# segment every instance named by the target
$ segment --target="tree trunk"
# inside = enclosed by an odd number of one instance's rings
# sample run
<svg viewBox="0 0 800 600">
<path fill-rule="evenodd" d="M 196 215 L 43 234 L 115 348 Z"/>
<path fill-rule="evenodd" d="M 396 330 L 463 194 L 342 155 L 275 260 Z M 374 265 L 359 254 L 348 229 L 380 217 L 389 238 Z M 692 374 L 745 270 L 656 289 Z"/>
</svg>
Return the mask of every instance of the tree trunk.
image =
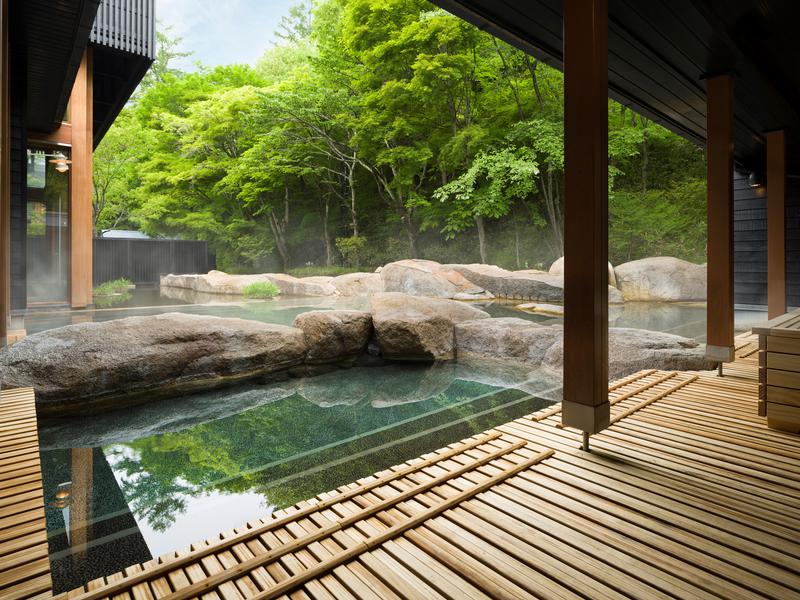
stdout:
<svg viewBox="0 0 800 600">
<path fill-rule="evenodd" d="M 420 258 L 417 241 L 418 233 L 415 226 L 411 220 L 410 216 L 406 214 L 402 218 L 404 224 L 406 229 L 409 246 L 409 250 L 410 258 L 415 259 Z"/>
<path fill-rule="evenodd" d="M 554 246 L 560 257 L 563 256 L 563 226 L 560 207 L 560 196 L 558 193 L 558 186 L 554 179 L 552 166 L 548 164 L 547 169 L 547 175 L 543 182 L 542 189 L 548 220 L 551 224 Z"/>
<path fill-rule="evenodd" d="M 493 43 L 497 53 L 506 72 L 508 82 L 518 110 L 518 116 L 521 121 L 525 119 L 521 101 L 518 91 L 512 79 L 512 75 L 508 64 L 496 37 L 492 36 Z"/>
<path fill-rule="evenodd" d="M 537 71 L 538 61 L 534 60 L 532 63 L 528 54 L 524 54 L 524 59 L 530 73 L 532 84 L 539 106 L 540 112 L 544 112 L 544 102 L 538 83 Z"/>
<path fill-rule="evenodd" d="M 287 272 L 290 264 L 290 257 L 285 238 L 285 231 L 279 221 L 275 216 L 274 211 L 270 211 L 269 217 L 271 229 L 273 233 L 276 242 L 276 246 L 282 265 L 282 272 Z"/>
<path fill-rule="evenodd" d="M 477 216 L 475 220 L 478 233 L 479 245 L 480 259 L 482 264 L 488 264 L 485 230 L 483 217 Z"/>
<path fill-rule="evenodd" d="M 323 234 L 325 246 L 326 258 L 326 266 L 331 267 L 333 263 L 333 254 L 329 231 L 329 224 L 330 202 L 329 198 L 327 196 L 324 200 L 323 223 Z"/>
<path fill-rule="evenodd" d="M 514 219 L 514 224 L 515 246 L 515 252 L 516 266 L 518 270 L 521 269 L 520 249 L 519 226 L 518 220 Z"/>
<path fill-rule="evenodd" d="M 641 120 L 643 128 L 642 155 L 642 191 L 646 192 L 648 188 L 648 164 L 649 160 L 648 149 L 648 122 L 645 117 L 641 117 Z"/>
<path fill-rule="evenodd" d="M 282 217 L 278 217 L 273 209 L 269 211 L 269 221 L 276 243 L 276 248 L 281 259 L 283 272 L 288 272 L 291 262 L 288 244 L 286 238 L 286 234 L 289 222 L 289 195 L 288 186 L 285 186 L 284 213 Z"/>
<path fill-rule="evenodd" d="M 355 165 L 355 153 L 354 155 L 354 161 L 346 166 L 347 172 L 347 181 L 350 197 L 350 206 L 349 206 L 351 218 L 351 222 L 353 233 L 353 237 L 359 237 L 356 201 L 356 194 L 354 177 Z"/>
</svg>

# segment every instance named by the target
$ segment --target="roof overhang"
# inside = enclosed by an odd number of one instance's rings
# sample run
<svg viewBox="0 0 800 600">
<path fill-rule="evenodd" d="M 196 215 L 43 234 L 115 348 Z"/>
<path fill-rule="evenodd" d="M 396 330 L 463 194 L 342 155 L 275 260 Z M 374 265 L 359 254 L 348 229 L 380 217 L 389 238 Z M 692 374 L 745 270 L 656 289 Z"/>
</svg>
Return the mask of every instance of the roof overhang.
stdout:
<svg viewBox="0 0 800 600">
<path fill-rule="evenodd" d="M 18 43 L 23 44 L 27 62 L 27 124 L 30 129 L 45 132 L 51 132 L 60 125 L 66 112 L 68 101 L 99 5 L 101 0 L 25 0 L 16 4 L 12 27 L 18 28 Z"/>
<path fill-rule="evenodd" d="M 800 145 L 793 141 L 800 136 L 800 119 L 797 108 L 800 101 L 800 39 L 795 30 L 799 10 L 793 0 L 731 0 L 724 2 L 709 0 L 609 0 L 609 96 L 696 143 L 704 144 L 706 137 L 706 107 L 704 77 L 731 72 L 735 77 L 735 157 L 742 167 L 761 170 L 764 163 L 764 132 L 777 129 L 788 129 L 790 173 L 800 173 Z M 522 2 L 507 0 L 431 0 L 436 4 L 557 68 L 562 69 L 562 2 L 558 0 L 529 0 Z"/>
<path fill-rule="evenodd" d="M 106 46 L 91 44 L 93 59 L 93 132 L 94 146 L 97 146 L 134 92 L 149 68 L 153 61 L 148 57 L 116 50 Z"/>
</svg>

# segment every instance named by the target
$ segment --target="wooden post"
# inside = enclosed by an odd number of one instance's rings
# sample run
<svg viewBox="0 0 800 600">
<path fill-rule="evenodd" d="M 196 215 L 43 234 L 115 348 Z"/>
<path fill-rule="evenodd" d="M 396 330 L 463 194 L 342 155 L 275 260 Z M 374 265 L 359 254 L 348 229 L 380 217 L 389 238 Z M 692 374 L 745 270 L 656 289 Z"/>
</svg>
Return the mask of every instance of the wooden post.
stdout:
<svg viewBox="0 0 800 600">
<path fill-rule="evenodd" d="M 768 318 L 772 319 L 787 313 L 786 286 L 786 225 L 785 221 L 786 185 L 786 149 L 785 130 L 767 132 L 767 238 L 768 260 Z"/>
<path fill-rule="evenodd" d="M 562 424 L 595 434 L 608 426 L 610 411 L 608 395 L 608 131 L 607 0 L 564 0 L 565 143 L 565 200 L 564 361 Z"/>
<path fill-rule="evenodd" d="M 70 177 L 70 298 L 73 309 L 92 305 L 92 248 L 93 226 L 92 201 L 93 111 L 92 64 L 91 49 L 87 49 L 82 59 L 70 100 L 70 108 L 72 147 Z"/>
<path fill-rule="evenodd" d="M 710 360 L 722 362 L 734 361 L 733 210 L 733 79 L 728 74 L 706 78 L 707 106 L 707 332 L 706 355 Z"/>
<path fill-rule="evenodd" d="M 0 348 L 7 343 L 11 304 L 11 271 L 10 180 L 11 173 L 10 164 L 10 116 L 8 18 L 8 1 L 0 0 L 0 164 Z"/>
</svg>

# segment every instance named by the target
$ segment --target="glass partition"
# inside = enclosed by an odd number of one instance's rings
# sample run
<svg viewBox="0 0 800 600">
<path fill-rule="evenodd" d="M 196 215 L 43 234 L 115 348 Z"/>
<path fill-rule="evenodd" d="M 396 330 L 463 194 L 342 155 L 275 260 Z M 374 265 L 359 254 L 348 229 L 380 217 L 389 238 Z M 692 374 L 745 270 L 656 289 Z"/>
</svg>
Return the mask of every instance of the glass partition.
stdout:
<svg viewBox="0 0 800 600">
<path fill-rule="evenodd" d="M 64 167 L 54 161 L 55 152 L 38 149 L 29 149 L 27 167 L 27 290 L 29 306 L 44 303 L 60 303 L 68 301 L 69 285 L 69 173 Z M 68 158 L 65 151 L 59 150 L 61 154 Z"/>
</svg>

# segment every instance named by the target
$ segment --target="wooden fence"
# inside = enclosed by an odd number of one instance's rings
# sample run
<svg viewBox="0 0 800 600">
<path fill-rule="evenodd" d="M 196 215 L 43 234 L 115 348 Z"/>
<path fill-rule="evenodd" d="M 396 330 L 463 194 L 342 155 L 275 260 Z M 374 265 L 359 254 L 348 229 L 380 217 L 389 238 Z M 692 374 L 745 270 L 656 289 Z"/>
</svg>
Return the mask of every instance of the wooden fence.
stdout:
<svg viewBox="0 0 800 600">
<path fill-rule="evenodd" d="M 138 285 L 157 285 L 161 275 L 171 273 L 182 274 L 205 273 L 215 268 L 215 257 L 209 250 L 206 241 L 119 239 L 96 238 L 94 242 L 93 265 L 93 284 L 97 285 L 106 281 L 122 278 L 126 278 Z"/>
</svg>

